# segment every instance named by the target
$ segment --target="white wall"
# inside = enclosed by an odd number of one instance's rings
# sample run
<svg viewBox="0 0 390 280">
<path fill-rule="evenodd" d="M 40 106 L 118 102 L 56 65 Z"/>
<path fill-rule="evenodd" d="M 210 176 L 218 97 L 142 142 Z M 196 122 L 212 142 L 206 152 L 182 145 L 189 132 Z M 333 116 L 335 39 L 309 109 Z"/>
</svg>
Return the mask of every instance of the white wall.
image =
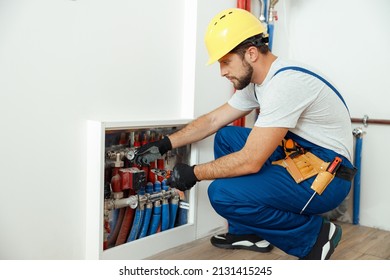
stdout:
<svg viewBox="0 0 390 280">
<path fill-rule="evenodd" d="M 370 2 L 359 0 L 329 1 L 313 0 L 309 1 L 299 0 L 282 0 L 277 5 L 279 20 L 275 28 L 274 53 L 309 64 L 322 71 L 339 89 L 347 103 L 352 117 L 361 118 L 366 114 L 373 119 L 390 119 L 390 112 L 388 108 L 390 97 L 386 92 L 390 86 L 390 80 L 387 76 L 390 63 L 390 38 L 388 28 L 390 21 L 388 15 L 390 11 L 390 2 L 385 0 L 375 0 Z M 386 149 L 387 143 L 390 136 L 390 126 L 370 125 L 364 129 L 367 133 L 363 138 L 361 189 L 360 224 L 390 230 L 390 220 L 388 216 L 390 212 L 390 184 L 387 178 L 387 159 L 390 155 L 390 151 Z M 362 124 L 354 124 L 354 127 L 362 127 Z"/>
<path fill-rule="evenodd" d="M 0 0 L 0 111 L 1 131 L 0 146 L 2 159 L 0 163 L 2 202 L 0 206 L 0 259 L 84 259 L 85 235 L 86 135 L 86 120 L 93 119 L 112 121 L 120 120 L 127 121 L 170 119 L 181 117 L 183 42 L 183 13 L 185 1 L 180 0 L 162 1 L 90 0 L 75 1 L 29 0 Z"/>
</svg>

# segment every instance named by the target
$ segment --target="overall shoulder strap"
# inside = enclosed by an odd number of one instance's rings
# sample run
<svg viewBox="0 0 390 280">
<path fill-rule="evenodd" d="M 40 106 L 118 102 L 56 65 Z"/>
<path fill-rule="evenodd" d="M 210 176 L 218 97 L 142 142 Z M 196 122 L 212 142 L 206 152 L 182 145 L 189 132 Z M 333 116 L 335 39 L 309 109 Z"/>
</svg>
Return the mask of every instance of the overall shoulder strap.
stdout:
<svg viewBox="0 0 390 280">
<path fill-rule="evenodd" d="M 315 73 L 307 69 L 301 67 L 295 66 L 290 66 L 279 69 L 274 75 L 274 76 L 283 71 L 289 70 L 293 70 L 302 72 L 310 75 L 315 77 L 320 80 L 333 90 L 336 94 L 341 100 L 347 109 L 349 112 L 349 110 L 342 96 L 337 90 L 335 87 L 322 77 Z"/>
</svg>

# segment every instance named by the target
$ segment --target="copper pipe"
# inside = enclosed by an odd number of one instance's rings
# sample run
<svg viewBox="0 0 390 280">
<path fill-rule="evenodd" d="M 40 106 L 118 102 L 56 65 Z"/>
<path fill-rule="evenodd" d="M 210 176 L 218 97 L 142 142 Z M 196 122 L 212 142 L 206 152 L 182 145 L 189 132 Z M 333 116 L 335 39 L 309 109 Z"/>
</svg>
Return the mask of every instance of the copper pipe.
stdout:
<svg viewBox="0 0 390 280">
<path fill-rule="evenodd" d="M 351 118 L 351 122 L 354 123 L 361 123 L 365 125 L 366 127 L 369 124 L 375 124 L 390 125 L 390 120 L 382 119 L 377 119 L 359 118 Z"/>
</svg>

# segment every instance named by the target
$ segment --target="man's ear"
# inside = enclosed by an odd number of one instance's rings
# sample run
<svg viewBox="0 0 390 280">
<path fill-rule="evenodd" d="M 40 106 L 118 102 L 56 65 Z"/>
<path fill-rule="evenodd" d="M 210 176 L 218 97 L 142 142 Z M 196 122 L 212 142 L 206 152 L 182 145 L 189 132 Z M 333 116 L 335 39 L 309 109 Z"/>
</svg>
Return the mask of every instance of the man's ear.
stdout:
<svg viewBox="0 0 390 280">
<path fill-rule="evenodd" d="M 248 48 L 246 53 L 248 61 L 254 62 L 258 59 L 259 55 L 259 51 L 258 50 L 255 46 L 252 46 Z"/>
</svg>

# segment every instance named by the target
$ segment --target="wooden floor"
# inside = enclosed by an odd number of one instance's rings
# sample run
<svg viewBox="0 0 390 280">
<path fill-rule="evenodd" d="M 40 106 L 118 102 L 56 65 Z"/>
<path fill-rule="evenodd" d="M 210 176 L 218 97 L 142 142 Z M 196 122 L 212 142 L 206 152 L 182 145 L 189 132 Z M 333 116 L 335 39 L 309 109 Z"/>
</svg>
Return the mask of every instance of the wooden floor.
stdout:
<svg viewBox="0 0 390 280">
<path fill-rule="evenodd" d="M 343 231 L 343 235 L 341 240 L 333 255 L 331 256 L 331 260 L 390 260 L 390 232 L 362 226 L 345 223 L 339 223 L 342 227 Z M 156 260 L 294 260 L 298 258 L 286 254 L 278 248 L 274 248 L 270 253 L 260 253 L 243 250 L 234 250 L 222 249 L 212 246 L 209 240 L 211 236 L 162 252 L 147 259 Z"/>
</svg>

